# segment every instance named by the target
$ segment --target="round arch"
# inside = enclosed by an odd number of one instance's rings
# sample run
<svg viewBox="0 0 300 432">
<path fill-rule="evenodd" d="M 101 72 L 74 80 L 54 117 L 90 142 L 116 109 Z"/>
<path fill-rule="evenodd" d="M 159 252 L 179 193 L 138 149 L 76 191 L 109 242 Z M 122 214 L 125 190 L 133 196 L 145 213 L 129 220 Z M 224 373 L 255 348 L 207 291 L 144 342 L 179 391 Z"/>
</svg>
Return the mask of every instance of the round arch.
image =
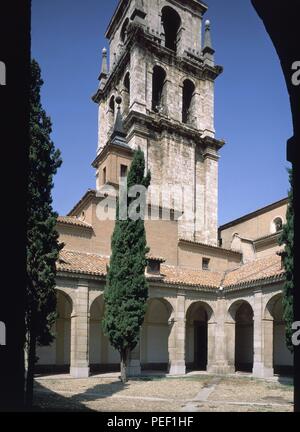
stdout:
<svg viewBox="0 0 300 432">
<path fill-rule="evenodd" d="M 195 103 L 195 97 L 196 87 L 193 81 L 187 78 L 183 81 L 182 98 L 182 122 L 188 124 L 193 124 L 194 117 L 195 111 L 194 107 Z"/>
<path fill-rule="evenodd" d="M 111 346 L 108 338 L 104 334 L 102 326 L 102 321 L 103 319 L 105 306 L 103 292 L 92 299 L 89 311 L 90 318 L 89 333 L 89 360 L 91 373 L 111 371 L 119 371 L 120 365 L 120 357 L 118 352 Z"/>
<path fill-rule="evenodd" d="M 271 234 L 274 234 L 282 230 L 284 222 L 282 217 L 280 216 L 276 216 L 271 222 L 270 226 L 270 230 Z"/>
<path fill-rule="evenodd" d="M 190 370 L 208 370 L 214 358 L 215 342 L 215 314 L 212 308 L 208 303 L 201 301 L 195 301 L 188 306 L 186 313 L 186 367 Z"/>
<path fill-rule="evenodd" d="M 169 347 L 172 318 L 174 312 L 173 307 L 167 299 L 159 297 L 153 297 L 148 300 L 144 322 L 141 329 L 140 351 L 141 355 L 141 365 L 142 369 L 167 371 L 169 366 L 170 356 Z"/>
<path fill-rule="evenodd" d="M 70 368 L 71 346 L 71 318 L 74 313 L 74 304 L 70 295 L 63 290 L 59 289 L 56 289 L 57 301 L 57 317 L 52 330 L 55 336 L 55 338 L 51 345 L 43 347 L 37 347 L 37 356 L 39 359 L 37 363 L 37 370 L 48 372 L 63 372 L 68 373 Z"/>
<path fill-rule="evenodd" d="M 153 68 L 152 83 L 152 111 L 159 113 L 165 108 L 166 98 L 166 82 L 167 74 L 165 69 L 159 65 L 155 65 Z"/>
<path fill-rule="evenodd" d="M 123 110 L 122 110 L 124 115 L 127 115 L 129 111 L 130 103 L 130 73 L 131 72 L 127 71 L 124 77 L 123 82 L 123 86 L 122 93 L 123 105 L 122 103 Z"/>
<path fill-rule="evenodd" d="M 291 375 L 293 372 L 293 355 L 289 350 L 286 343 L 285 328 L 285 324 L 283 316 L 283 293 L 277 293 L 268 300 L 264 312 L 264 343 L 265 349 L 264 358 L 265 366 L 270 369 L 276 374 L 287 375 Z"/>
<path fill-rule="evenodd" d="M 246 299 L 240 299 L 233 302 L 228 309 L 227 318 L 226 333 L 228 349 L 229 363 L 234 367 L 236 371 L 248 372 L 252 372 L 253 368 L 254 358 L 254 314 L 252 306 Z"/>
<path fill-rule="evenodd" d="M 169 6 L 163 7 L 161 12 L 162 20 L 162 24 L 164 29 L 165 39 L 165 47 L 177 53 L 178 44 L 179 40 L 179 33 L 182 23 L 181 18 L 179 14 L 176 10 Z"/>
</svg>

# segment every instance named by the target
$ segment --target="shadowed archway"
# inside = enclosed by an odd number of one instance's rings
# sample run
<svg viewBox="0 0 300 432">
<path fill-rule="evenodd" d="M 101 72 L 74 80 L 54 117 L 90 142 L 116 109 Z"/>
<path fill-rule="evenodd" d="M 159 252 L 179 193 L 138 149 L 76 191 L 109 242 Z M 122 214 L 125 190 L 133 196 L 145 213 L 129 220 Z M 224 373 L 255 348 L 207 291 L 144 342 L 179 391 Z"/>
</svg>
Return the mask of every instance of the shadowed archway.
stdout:
<svg viewBox="0 0 300 432">
<path fill-rule="evenodd" d="M 251 306 L 246 300 L 238 300 L 231 305 L 229 309 L 230 327 L 227 326 L 227 337 L 228 345 L 232 351 L 229 354 L 230 363 L 234 366 L 235 371 L 248 372 L 252 373 L 254 361 L 254 324 L 253 320 L 254 314 Z"/>
<path fill-rule="evenodd" d="M 192 304 L 189 308 L 186 315 L 186 366 L 188 370 L 193 370 L 206 371 L 212 359 L 214 350 L 214 314 L 212 308 L 207 303 L 199 301 Z"/>
</svg>

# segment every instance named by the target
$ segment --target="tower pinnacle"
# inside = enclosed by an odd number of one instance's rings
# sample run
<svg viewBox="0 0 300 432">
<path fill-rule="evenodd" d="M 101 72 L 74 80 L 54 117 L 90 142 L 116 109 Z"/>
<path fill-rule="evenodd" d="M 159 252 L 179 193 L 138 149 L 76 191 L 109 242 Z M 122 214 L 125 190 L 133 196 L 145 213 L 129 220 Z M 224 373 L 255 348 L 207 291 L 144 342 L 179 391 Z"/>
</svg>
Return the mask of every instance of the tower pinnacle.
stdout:
<svg viewBox="0 0 300 432">
<path fill-rule="evenodd" d="M 211 31 L 210 26 L 211 24 L 209 20 L 205 20 L 205 25 L 204 45 L 202 52 L 206 63 L 211 66 L 214 66 L 214 55 L 215 51 L 212 46 Z"/>
<path fill-rule="evenodd" d="M 107 56 L 107 51 L 105 47 L 102 50 L 102 60 L 101 71 L 98 80 L 101 81 L 100 86 L 101 87 L 103 87 L 107 79 L 108 75 L 108 71 Z"/>
</svg>

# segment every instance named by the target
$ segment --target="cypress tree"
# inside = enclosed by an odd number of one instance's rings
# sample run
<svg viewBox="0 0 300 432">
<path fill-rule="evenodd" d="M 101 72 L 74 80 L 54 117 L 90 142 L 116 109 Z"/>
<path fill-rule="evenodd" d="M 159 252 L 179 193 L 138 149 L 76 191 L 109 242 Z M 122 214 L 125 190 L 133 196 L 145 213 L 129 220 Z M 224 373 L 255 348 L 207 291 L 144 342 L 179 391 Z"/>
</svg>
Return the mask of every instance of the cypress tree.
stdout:
<svg viewBox="0 0 300 432">
<path fill-rule="evenodd" d="M 286 344 L 290 351 L 293 352 L 292 335 L 293 333 L 292 326 L 294 319 L 293 305 L 294 287 L 294 278 L 293 274 L 294 270 L 294 218 L 293 195 L 293 173 L 292 169 L 289 169 L 290 189 L 288 197 L 288 205 L 286 219 L 286 223 L 283 227 L 283 231 L 280 237 L 279 242 L 280 245 L 284 245 L 284 250 L 282 253 L 283 265 L 285 270 L 286 278 L 284 286 L 283 307 L 283 316 L 286 326 Z"/>
<path fill-rule="evenodd" d="M 121 379 L 124 384 L 127 380 L 128 357 L 130 353 L 138 343 L 140 328 L 144 320 L 148 296 L 148 287 L 145 275 L 146 255 L 149 250 L 146 243 L 146 236 L 143 216 L 134 221 L 129 217 L 122 219 L 119 214 L 119 197 L 117 205 L 115 229 L 112 238 L 112 250 L 104 295 L 105 307 L 104 317 L 102 323 L 104 332 L 108 337 L 111 344 L 120 354 L 121 364 Z M 144 155 L 140 148 L 135 152 L 127 180 L 127 190 L 136 185 L 141 185 L 148 189 L 151 178 L 150 171 L 144 178 L 145 166 Z M 135 199 L 127 196 L 127 215 L 130 206 Z M 145 209 L 139 208 L 141 215 Z"/>
<path fill-rule="evenodd" d="M 36 361 L 36 345 L 48 345 L 53 341 L 54 337 L 51 332 L 51 328 L 56 318 L 56 294 L 55 290 L 56 264 L 61 246 L 58 241 L 58 234 L 55 228 L 57 216 L 52 207 L 52 198 L 53 178 L 61 164 L 60 152 L 56 150 L 50 136 L 52 129 L 51 121 L 42 107 L 40 91 L 43 84 L 40 67 L 36 61 L 32 59 L 31 66 L 30 115 L 29 180 L 28 199 L 27 236 L 27 280 L 26 313 L 25 319 L 26 325 L 26 345 L 28 366 L 26 384 L 26 406 L 31 408 L 33 401 L 33 391 L 34 369 Z"/>
</svg>

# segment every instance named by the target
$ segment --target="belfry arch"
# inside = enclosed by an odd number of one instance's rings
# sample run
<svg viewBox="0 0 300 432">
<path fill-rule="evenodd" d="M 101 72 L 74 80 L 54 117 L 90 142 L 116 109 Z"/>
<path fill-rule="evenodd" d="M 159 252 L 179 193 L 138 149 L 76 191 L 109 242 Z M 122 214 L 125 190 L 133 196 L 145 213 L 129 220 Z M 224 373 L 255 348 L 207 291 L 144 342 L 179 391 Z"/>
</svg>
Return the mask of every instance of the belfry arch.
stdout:
<svg viewBox="0 0 300 432">
<path fill-rule="evenodd" d="M 166 102 L 166 71 L 161 67 L 156 65 L 153 69 L 152 88 L 152 111 L 156 112 L 157 113 L 161 113 L 164 111 Z"/>
<path fill-rule="evenodd" d="M 195 90 L 195 86 L 194 84 L 191 80 L 187 79 L 183 82 L 182 99 L 182 122 L 186 124 L 193 125 L 194 121 L 194 116 Z"/>
<path fill-rule="evenodd" d="M 181 26 L 181 20 L 180 15 L 172 8 L 167 6 L 162 9 L 162 23 L 164 31 L 165 37 L 165 47 L 177 53 L 178 44 L 179 40 L 179 33 Z"/>
<path fill-rule="evenodd" d="M 130 74 L 128 71 L 125 75 L 123 82 L 122 98 L 123 100 L 123 113 L 125 116 L 128 115 L 129 111 L 130 103 Z"/>
</svg>

